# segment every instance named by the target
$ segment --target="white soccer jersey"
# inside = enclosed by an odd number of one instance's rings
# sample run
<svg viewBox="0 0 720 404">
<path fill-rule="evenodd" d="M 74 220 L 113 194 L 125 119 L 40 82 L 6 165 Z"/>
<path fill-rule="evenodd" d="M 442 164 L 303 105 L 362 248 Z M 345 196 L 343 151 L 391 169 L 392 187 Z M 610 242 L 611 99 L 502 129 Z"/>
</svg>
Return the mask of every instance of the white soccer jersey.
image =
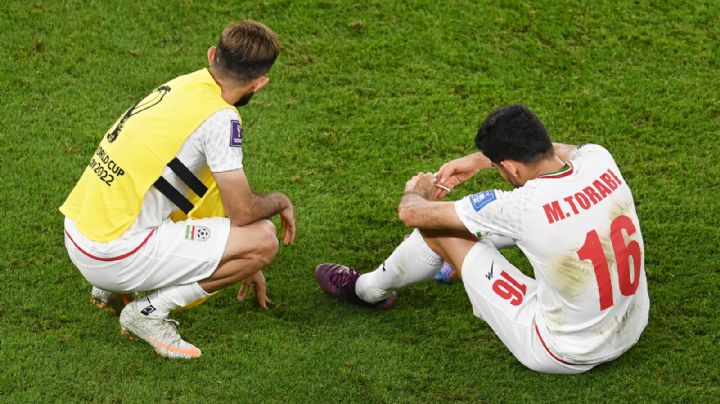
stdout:
<svg viewBox="0 0 720 404">
<path fill-rule="evenodd" d="M 538 306 L 535 321 L 552 352 L 573 363 L 597 363 L 615 358 L 636 343 L 647 323 L 649 302 L 644 266 L 644 245 L 631 192 L 609 152 L 599 145 L 584 145 L 578 149 L 564 170 L 528 181 L 524 186 L 509 192 L 494 190 L 471 195 L 455 203 L 456 212 L 469 231 L 479 236 L 496 235 L 512 238 L 524 253 L 533 267 L 537 283 Z"/>
<path fill-rule="evenodd" d="M 197 176 L 207 166 L 213 172 L 222 172 L 243 168 L 242 140 L 243 136 L 241 122 L 236 109 L 228 108 L 219 111 L 207 118 L 186 140 L 178 153 L 177 158 Z M 128 233 L 136 233 L 158 225 L 170 216 L 172 212 L 179 208 L 155 188 L 151 187 L 144 196 L 141 212 Z M 188 198 L 190 192 L 187 186 L 171 169 L 166 167 L 161 176 Z"/>
</svg>

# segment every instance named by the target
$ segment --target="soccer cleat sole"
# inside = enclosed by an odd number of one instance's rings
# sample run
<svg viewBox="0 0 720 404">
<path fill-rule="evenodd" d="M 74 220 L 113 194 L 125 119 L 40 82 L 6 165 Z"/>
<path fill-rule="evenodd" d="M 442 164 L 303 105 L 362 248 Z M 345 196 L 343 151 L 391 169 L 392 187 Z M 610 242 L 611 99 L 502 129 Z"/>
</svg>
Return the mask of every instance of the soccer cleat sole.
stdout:
<svg viewBox="0 0 720 404">
<path fill-rule="evenodd" d="M 128 340 L 132 341 L 136 341 L 139 339 L 136 336 L 126 329 L 125 328 L 121 328 L 120 333 L 120 335 L 127 338 Z"/>
<path fill-rule="evenodd" d="M 171 356 L 163 352 L 154 346 L 150 341 L 146 341 L 139 337 L 134 334 L 130 331 L 125 328 L 121 327 L 120 331 L 120 335 L 126 338 L 130 341 L 143 341 L 147 343 L 153 351 L 154 354 L 160 357 L 171 359 L 196 359 L 200 357 L 202 353 L 199 349 L 195 348 L 197 350 L 197 354 L 188 354 L 188 356 Z"/>
</svg>

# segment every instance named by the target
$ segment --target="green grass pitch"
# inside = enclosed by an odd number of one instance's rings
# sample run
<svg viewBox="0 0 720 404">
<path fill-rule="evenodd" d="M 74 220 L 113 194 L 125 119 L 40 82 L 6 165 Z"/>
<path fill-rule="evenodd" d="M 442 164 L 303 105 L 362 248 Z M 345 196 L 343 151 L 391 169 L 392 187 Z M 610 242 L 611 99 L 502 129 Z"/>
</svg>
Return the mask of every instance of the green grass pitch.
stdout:
<svg viewBox="0 0 720 404">
<path fill-rule="evenodd" d="M 0 204 L 2 212 L 0 271 L 0 402 L 185 402 L 208 401 L 232 402 L 629 401 L 714 401 L 720 397 L 720 253 L 720 164 L 720 5 L 715 1 L 397 1 L 227 1 L 159 0 L 153 1 L 7 0 L 0 4 Z M 405 181 L 416 172 L 436 170 L 443 162 L 472 151 L 474 132 L 490 109 L 520 101 L 539 113 L 557 142 L 603 144 L 612 152 L 634 192 L 646 246 L 646 264 L 651 302 L 650 323 L 638 344 L 618 360 L 576 377 L 541 375 L 522 368 L 485 324 L 474 317 L 462 287 L 428 283 L 401 291 L 397 309 L 380 313 L 339 303 L 323 295 L 311 276 L 316 264 L 337 261 L 368 271 L 387 256 L 407 232 L 395 215 Z M 62 218 L 57 209 L 75 183 L 104 132 L 126 108 L 157 85 L 205 65 L 205 53 L 228 21 L 247 17 L 265 22 L 279 34 L 284 50 L 270 73 L 271 82 L 241 113 L 245 122 L 245 169 L 256 192 L 285 191 L 297 205 L 298 228 L 296 245 L 283 249 L 266 273 L 273 306 L 264 312 L 252 301 L 236 302 L 236 288 L 227 289 L 200 307 L 176 314 L 183 336 L 204 350 L 199 361 L 171 361 L 154 356 L 148 345 L 120 338 L 118 320 L 87 304 L 90 288 L 67 258 L 62 239 Z M 493 187 L 508 188 L 496 174 L 485 173 L 452 193 L 456 197 Z M 519 254 L 510 257 L 527 269 Z"/>
</svg>

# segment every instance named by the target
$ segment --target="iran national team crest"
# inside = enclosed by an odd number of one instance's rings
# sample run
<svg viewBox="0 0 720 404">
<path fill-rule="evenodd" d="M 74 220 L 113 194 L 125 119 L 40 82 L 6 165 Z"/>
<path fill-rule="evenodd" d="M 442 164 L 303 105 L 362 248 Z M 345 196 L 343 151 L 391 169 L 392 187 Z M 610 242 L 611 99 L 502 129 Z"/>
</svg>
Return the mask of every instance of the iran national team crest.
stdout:
<svg viewBox="0 0 720 404">
<path fill-rule="evenodd" d="M 207 241 L 210 237 L 210 229 L 204 226 L 186 225 L 185 234 L 185 239 L 195 241 Z"/>
</svg>

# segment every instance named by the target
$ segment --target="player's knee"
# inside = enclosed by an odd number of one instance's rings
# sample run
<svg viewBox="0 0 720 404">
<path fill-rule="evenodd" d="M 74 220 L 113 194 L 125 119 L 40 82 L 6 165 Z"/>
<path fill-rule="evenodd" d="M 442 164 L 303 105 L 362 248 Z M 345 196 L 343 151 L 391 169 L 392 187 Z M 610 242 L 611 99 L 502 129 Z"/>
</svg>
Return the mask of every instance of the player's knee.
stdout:
<svg viewBox="0 0 720 404">
<path fill-rule="evenodd" d="M 254 267 L 261 268 L 267 266 L 272 262 L 279 249 L 279 244 L 277 239 L 275 226 L 270 220 L 262 220 L 257 222 L 231 230 L 232 233 L 225 254 L 226 260 L 235 260 L 240 259 L 252 261 Z"/>
<path fill-rule="evenodd" d="M 256 236 L 256 245 L 254 249 L 255 254 L 255 259 L 265 266 L 269 265 L 273 260 L 279 249 L 279 243 L 276 234 L 276 227 L 270 220 L 263 220 L 257 223 Z"/>
</svg>

